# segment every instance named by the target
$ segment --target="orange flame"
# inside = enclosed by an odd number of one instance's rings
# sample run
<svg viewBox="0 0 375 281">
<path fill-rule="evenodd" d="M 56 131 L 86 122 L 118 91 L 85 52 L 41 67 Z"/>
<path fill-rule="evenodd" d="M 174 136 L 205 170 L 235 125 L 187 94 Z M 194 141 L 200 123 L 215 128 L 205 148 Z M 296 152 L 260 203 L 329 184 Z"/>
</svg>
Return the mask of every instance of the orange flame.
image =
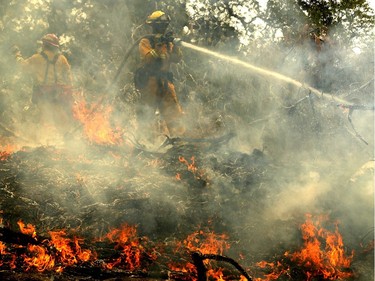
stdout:
<svg viewBox="0 0 375 281">
<path fill-rule="evenodd" d="M 216 234 L 212 232 L 206 233 L 201 230 L 191 234 L 183 241 L 183 245 L 189 250 L 199 252 L 203 254 L 218 254 L 222 255 L 224 251 L 229 249 L 231 247 L 227 241 L 229 237 L 225 234 Z"/>
<path fill-rule="evenodd" d="M 2 242 L 0 240 L 0 254 L 3 255 L 7 254 L 6 247 L 6 245 Z"/>
<path fill-rule="evenodd" d="M 36 236 L 36 231 L 34 226 L 30 224 L 25 225 L 21 220 L 16 223 L 19 225 L 19 226 L 21 233 L 32 236 L 34 239 Z"/>
<path fill-rule="evenodd" d="M 67 267 L 76 265 L 85 262 L 93 261 L 97 260 L 97 254 L 86 249 L 81 249 L 82 239 L 75 237 L 70 240 L 64 230 L 58 231 L 49 231 L 50 239 L 45 239 L 36 245 L 29 245 L 24 248 L 28 251 L 21 255 L 21 259 L 7 251 L 6 244 L 0 242 L 0 266 L 6 265 L 13 269 L 21 265 L 26 271 L 35 270 L 42 272 L 52 270 L 57 272 L 61 272 Z M 147 256 L 147 261 L 156 260 L 157 256 L 154 249 L 146 252 L 145 243 L 149 241 L 143 237 L 138 237 L 136 228 L 128 225 L 124 225 L 119 229 L 115 229 L 106 234 L 104 238 L 116 244 L 115 249 L 121 251 L 120 257 L 108 263 L 102 263 L 108 269 L 112 269 L 117 266 L 125 267 L 130 270 L 135 270 L 141 268 L 141 258 Z M 18 223 L 22 233 L 35 237 L 36 242 L 38 237 L 34 226 L 30 224 L 24 224 L 21 220 Z M 3 257 L 7 256 L 5 263 Z"/>
<path fill-rule="evenodd" d="M 9 263 L 10 268 L 12 269 L 16 269 L 17 265 L 16 267 L 16 259 L 17 259 L 16 255 L 12 255 L 11 260 Z"/>
<path fill-rule="evenodd" d="M 291 260 L 297 262 L 297 264 L 306 268 L 310 276 L 308 280 L 316 276 L 322 275 L 326 279 L 332 280 L 351 277 L 353 273 L 341 271 L 343 269 L 349 269 L 354 255 L 354 251 L 350 256 L 346 256 L 342 237 L 338 230 L 338 224 L 335 225 L 335 232 L 333 233 L 323 228 L 319 228 L 315 226 L 311 219 L 312 216 L 308 214 L 306 222 L 301 226 L 304 242 L 304 248 L 300 251 L 293 253 L 294 254 L 285 253 L 285 255 L 290 257 Z M 321 244 L 321 240 L 325 241 L 325 246 Z"/>
<path fill-rule="evenodd" d="M 73 114 L 75 118 L 81 122 L 84 126 L 84 131 L 87 138 L 92 142 L 103 145 L 117 145 L 121 143 L 122 139 L 119 130 L 113 130 L 110 124 L 110 116 L 112 111 L 111 107 L 100 108 L 101 110 L 96 109 L 99 105 L 95 104 L 90 107 L 87 106 L 85 101 L 81 101 L 74 104 L 73 109 Z"/>
<path fill-rule="evenodd" d="M 223 271 L 220 267 L 219 269 L 211 269 L 207 270 L 207 275 L 213 278 L 215 279 L 213 280 L 220 281 L 225 281 L 224 276 Z"/>
<path fill-rule="evenodd" d="M 121 257 L 111 263 L 106 264 L 107 269 L 112 269 L 113 267 L 118 266 L 124 261 L 129 270 L 135 270 L 141 266 L 141 256 L 143 247 L 140 244 L 140 240 L 137 235 L 137 231 L 135 227 L 125 224 L 119 229 L 115 229 L 108 233 L 105 237 L 112 242 L 117 243 L 114 249 L 121 249 L 122 253 Z"/>
<path fill-rule="evenodd" d="M 312 215 L 307 214 L 305 223 L 301 225 L 302 237 L 304 241 L 304 247 L 299 251 L 292 253 L 287 252 L 283 255 L 303 269 L 302 273 L 306 275 L 306 281 L 315 280 L 314 278 L 323 278 L 326 280 L 331 280 L 344 279 L 352 276 L 353 274 L 349 270 L 355 252 L 352 252 L 350 256 L 346 256 L 342 237 L 338 230 L 338 226 L 336 222 L 335 227 L 335 232 L 333 233 L 320 226 L 320 220 L 324 219 L 321 217 L 315 222 L 312 221 Z M 259 281 L 265 281 L 276 280 L 282 275 L 290 275 L 290 266 L 279 261 L 275 264 L 270 262 L 263 261 L 256 264 L 259 268 L 269 268 L 272 272 L 264 275 L 266 279 L 258 278 L 254 280 Z"/>
<path fill-rule="evenodd" d="M 238 281 L 248 281 L 248 280 L 245 276 L 241 275 L 240 278 L 240 280 Z"/>
<path fill-rule="evenodd" d="M 84 262 L 90 260 L 92 254 L 90 250 L 82 250 L 79 244 L 80 240 L 76 237 L 72 240 L 68 238 L 64 237 L 66 235 L 65 231 L 50 231 L 51 240 L 50 244 L 58 251 L 61 263 L 65 266 L 71 266 L 80 262 Z M 74 247 L 71 246 L 74 245 Z"/>
<path fill-rule="evenodd" d="M 0 257 L 7 254 L 6 247 L 6 245 L 2 242 L 0 240 Z M 3 262 L 1 258 L 0 260 L 0 266 L 4 265 L 3 264 Z"/>
<path fill-rule="evenodd" d="M 29 270 L 33 268 L 41 272 L 47 270 L 54 270 L 57 272 L 62 272 L 65 267 L 88 261 L 94 257 L 94 254 L 89 250 L 82 250 L 79 244 L 81 240 L 77 238 L 72 239 L 65 237 L 66 235 L 65 231 L 51 231 L 49 232 L 51 239 L 43 241 L 43 245 L 27 245 L 28 253 L 23 255 L 24 262 L 27 266 L 26 270 Z M 18 221 L 18 224 L 22 233 L 36 238 L 37 234 L 33 225 L 29 224 L 25 225 L 22 221 Z M 53 254 L 50 249 L 55 249 Z M 59 263 L 59 267 L 55 265 Z"/>
<path fill-rule="evenodd" d="M 30 270 L 31 268 L 35 268 L 39 271 L 42 272 L 46 270 L 53 270 L 55 266 L 55 258 L 49 254 L 48 255 L 47 249 L 41 246 L 33 245 L 29 245 L 28 250 L 31 255 L 31 257 L 25 255 L 24 257 L 24 261 L 27 266 L 26 271 Z"/>
<path fill-rule="evenodd" d="M 195 157 L 193 156 L 191 157 L 191 161 L 190 165 L 189 163 L 183 156 L 179 156 L 179 160 L 180 162 L 185 164 L 187 166 L 188 170 L 189 171 L 190 171 L 194 174 L 196 173 L 198 169 L 195 164 Z"/>
<path fill-rule="evenodd" d="M 206 176 L 204 176 L 204 171 L 201 170 L 196 166 L 195 157 L 193 156 L 190 158 L 191 162 L 190 164 L 183 156 L 179 156 L 179 161 L 187 166 L 188 171 L 189 171 L 193 174 L 196 179 L 202 179 Z"/>
<path fill-rule="evenodd" d="M 202 254 L 215 254 L 222 255 L 224 251 L 229 249 L 230 247 L 229 243 L 225 240 L 228 240 L 228 236 L 225 234 L 216 234 L 212 232 L 205 233 L 202 229 L 189 235 L 186 239 L 181 242 L 177 242 L 176 252 L 181 252 L 181 248 L 187 250 L 191 252 L 199 252 Z M 184 264 L 171 263 L 168 265 L 170 269 L 176 272 L 189 273 L 197 274 L 194 264 L 188 262 Z M 207 274 L 216 280 L 223 280 L 223 274 L 221 269 L 208 269 Z M 209 260 L 204 260 L 204 264 L 209 264 Z M 192 277 L 192 280 L 196 280 L 196 278 Z"/>
<path fill-rule="evenodd" d="M 1 146 L 0 147 L 0 161 L 3 161 L 7 160 L 10 155 L 14 152 L 15 148 L 10 145 L 6 145 L 5 147 Z"/>
<path fill-rule="evenodd" d="M 272 271 L 271 273 L 267 274 L 266 274 L 263 276 L 267 279 L 260 278 L 256 278 L 255 281 L 266 281 L 277 280 L 281 275 L 289 273 L 288 272 L 288 268 L 285 269 L 283 264 L 282 264 L 279 262 L 275 263 L 271 262 L 262 261 L 255 264 L 262 269 L 269 267 Z"/>
</svg>

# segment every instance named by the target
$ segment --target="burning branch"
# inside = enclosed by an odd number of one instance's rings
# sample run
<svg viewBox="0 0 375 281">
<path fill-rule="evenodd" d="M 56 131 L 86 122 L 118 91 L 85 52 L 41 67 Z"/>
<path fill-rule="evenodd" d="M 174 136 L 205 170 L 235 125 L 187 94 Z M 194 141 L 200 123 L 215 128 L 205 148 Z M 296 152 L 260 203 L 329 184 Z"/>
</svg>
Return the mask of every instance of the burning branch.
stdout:
<svg viewBox="0 0 375 281">
<path fill-rule="evenodd" d="M 248 281 L 252 281 L 253 279 L 248 274 L 241 266 L 239 266 L 241 265 L 231 258 L 225 256 L 212 254 L 202 254 L 198 252 L 193 252 L 191 255 L 194 264 L 197 270 L 198 277 L 197 281 L 206 281 L 207 279 L 207 270 L 205 266 L 203 261 L 207 259 L 212 259 L 214 260 L 227 262 L 233 265 Z"/>
</svg>

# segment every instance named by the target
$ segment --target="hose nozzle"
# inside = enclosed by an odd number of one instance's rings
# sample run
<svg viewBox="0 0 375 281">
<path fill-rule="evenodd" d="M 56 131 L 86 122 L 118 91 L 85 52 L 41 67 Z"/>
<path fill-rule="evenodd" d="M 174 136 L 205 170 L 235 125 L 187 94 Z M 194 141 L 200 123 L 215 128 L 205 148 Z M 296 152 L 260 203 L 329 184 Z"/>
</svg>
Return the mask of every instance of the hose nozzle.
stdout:
<svg viewBox="0 0 375 281">
<path fill-rule="evenodd" d="M 181 46 L 182 43 L 182 39 L 180 38 L 174 38 L 172 42 L 173 44 L 177 46 Z"/>
</svg>

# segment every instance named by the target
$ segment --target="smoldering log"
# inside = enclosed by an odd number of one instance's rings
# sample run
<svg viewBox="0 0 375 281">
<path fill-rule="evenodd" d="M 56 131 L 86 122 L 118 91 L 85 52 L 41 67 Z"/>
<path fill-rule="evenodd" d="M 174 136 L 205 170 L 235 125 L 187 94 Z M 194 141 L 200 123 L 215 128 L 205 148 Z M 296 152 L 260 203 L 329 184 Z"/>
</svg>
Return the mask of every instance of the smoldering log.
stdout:
<svg viewBox="0 0 375 281">
<path fill-rule="evenodd" d="M 196 280 L 201 281 L 206 281 L 207 279 L 207 270 L 203 262 L 203 260 L 210 259 L 219 261 L 223 261 L 231 264 L 249 281 L 253 280 L 245 270 L 240 265 L 240 264 L 233 259 L 225 256 L 212 254 L 202 254 L 197 252 L 193 252 L 191 255 L 194 264 L 197 270 L 198 279 Z"/>
<path fill-rule="evenodd" d="M 28 235 L 22 233 L 16 232 L 8 228 L 0 227 L 0 241 L 4 242 L 5 243 L 21 245 L 26 246 L 29 244 L 35 245 L 39 245 L 41 244 L 40 240 L 44 240 L 40 236 L 39 239 L 35 239 L 32 237 Z"/>
</svg>

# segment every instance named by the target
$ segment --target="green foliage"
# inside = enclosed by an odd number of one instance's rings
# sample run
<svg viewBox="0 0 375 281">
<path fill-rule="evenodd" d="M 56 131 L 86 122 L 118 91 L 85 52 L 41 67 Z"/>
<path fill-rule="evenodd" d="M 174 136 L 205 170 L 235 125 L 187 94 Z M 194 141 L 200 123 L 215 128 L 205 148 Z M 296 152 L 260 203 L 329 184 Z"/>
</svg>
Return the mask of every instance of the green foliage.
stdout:
<svg viewBox="0 0 375 281">
<path fill-rule="evenodd" d="M 269 0 L 265 19 L 268 23 L 280 28 L 295 29 L 306 24 L 318 29 L 319 36 L 323 29 L 330 31 L 335 29 L 339 30 L 341 37 L 350 38 L 363 35 L 369 32 L 373 32 L 374 24 L 374 12 L 365 0 L 354 0 L 342 1 L 334 0 L 330 1 L 322 0 L 289 0 L 285 1 L 273 0 Z"/>
</svg>

